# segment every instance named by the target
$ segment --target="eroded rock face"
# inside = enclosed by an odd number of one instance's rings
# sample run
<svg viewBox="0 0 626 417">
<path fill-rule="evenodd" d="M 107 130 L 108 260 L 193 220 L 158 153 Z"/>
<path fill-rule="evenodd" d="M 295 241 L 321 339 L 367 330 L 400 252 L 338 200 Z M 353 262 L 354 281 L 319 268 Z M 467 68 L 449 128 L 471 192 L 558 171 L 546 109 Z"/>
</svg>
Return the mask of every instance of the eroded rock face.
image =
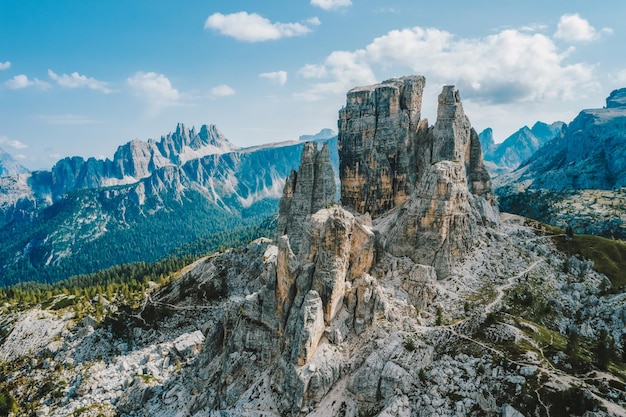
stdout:
<svg viewBox="0 0 626 417">
<path fill-rule="evenodd" d="M 480 220 L 479 214 L 472 206 L 473 196 L 469 193 L 462 162 L 443 161 L 431 166 L 423 178 L 412 198 L 403 205 L 403 210 L 398 211 L 390 229 L 384 231 L 386 249 L 395 256 L 407 256 L 417 263 L 435 267 L 439 278 L 447 276 L 455 260 L 471 249 L 473 234 Z"/>
<path fill-rule="evenodd" d="M 472 247 L 472 236 L 481 225 L 493 226 L 498 223 L 498 210 L 493 198 L 490 177 L 484 165 L 480 141 L 463 109 L 458 90 L 451 86 L 445 86 L 439 96 L 437 120 L 434 126 L 428 127 L 427 120 L 419 120 L 424 77 L 402 77 L 371 86 L 355 88 L 348 93 L 346 107 L 339 112 L 339 130 L 340 175 L 342 186 L 342 203 L 360 213 L 369 213 L 374 219 L 375 228 L 379 233 L 382 249 L 396 256 L 408 256 L 416 263 L 434 267 L 439 278 L 447 276 L 455 259 L 467 252 Z M 394 213 L 386 214 L 393 207 L 400 207 Z"/>
<path fill-rule="evenodd" d="M 422 94 L 425 81 L 424 76 L 411 76 L 386 81 L 380 84 L 355 88 L 348 92 L 346 106 L 339 111 L 339 140 L 341 195 L 342 204 L 360 213 L 370 213 L 374 218 L 406 200 L 411 191 L 413 171 L 411 153 L 412 140 L 420 119 Z"/>
<path fill-rule="evenodd" d="M 336 198 L 336 186 L 327 143 L 318 151 L 314 143 L 306 143 L 302 154 L 300 167 L 298 171 L 292 171 L 286 182 L 280 204 L 277 232 L 277 237 L 289 234 L 291 247 L 295 254 L 299 253 L 300 246 L 305 229 L 302 227 L 310 215 L 335 202 Z"/>
<path fill-rule="evenodd" d="M 340 113 L 340 160 L 343 201 L 348 209 L 333 204 L 336 190 L 327 146 L 319 150 L 311 143 L 305 144 L 299 170 L 290 173 L 281 199 L 276 243 L 266 257 L 261 288 L 246 296 L 240 311 L 241 315 L 225 348 L 229 355 L 220 372 L 222 406 L 232 406 L 243 390 L 243 384 L 229 384 L 231 380 L 247 381 L 247 369 L 236 352 L 251 351 L 263 363 L 275 365 L 269 385 L 283 395 L 281 407 L 295 414 L 320 401 L 342 377 L 340 346 L 345 338 L 364 337 L 378 319 L 396 314 L 388 309 L 388 295 L 382 287 L 381 279 L 394 279 L 411 308 L 425 308 L 432 302 L 436 280 L 448 275 L 456 260 L 471 249 L 474 236 L 483 224 L 497 224 L 497 209 L 492 205 L 490 180 L 483 165 L 480 143 L 463 110 L 458 93 L 453 87 L 446 87 L 441 95 L 437 122 L 433 128 L 419 118 L 424 77 L 404 77 L 373 86 L 354 89 L 348 93 L 348 104 Z M 343 382 L 359 403 L 373 405 L 381 398 L 390 399 L 399 392 L 408 394 L 416 372 L 400 358 L 406 352 L 401 338 L 394 338 L 367 358 L 362 369 Z M 384 257 L 407 265 L 407 275 L 401 277 L 397 269 L 389 270 L 390 276 L 374 266 Z M 399 411 L 401 403 L 391 409 Z"/>
</svg>

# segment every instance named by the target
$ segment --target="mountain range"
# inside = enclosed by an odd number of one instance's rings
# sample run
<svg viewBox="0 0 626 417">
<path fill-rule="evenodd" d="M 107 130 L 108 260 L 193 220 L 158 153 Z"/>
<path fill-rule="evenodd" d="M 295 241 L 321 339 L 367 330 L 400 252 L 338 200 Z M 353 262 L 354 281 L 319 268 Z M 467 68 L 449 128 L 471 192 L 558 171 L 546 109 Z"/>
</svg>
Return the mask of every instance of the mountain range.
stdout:
<svg viewBox="0 0 626 417">
<path fill-rule="evenodd" d="M 492 175 L 498 175 L 512 171 L 516 169 L 539 149 L 549 141 L 562 134 L 565 123 L 561 122 L 555 122 L 549 125 L 542 122 L 536 122 L 530 130 L 526 125 L 499 144 L 495 144 L 492 129 L 488 128 L 481 132 L 479 136 L 483 149 L 486 165 Z"/>
<path fill-rule="evenodd" d="M 532 217 L 563 228 L 572 227 L 577 233 L 592 233 L 611 237 L 626 238 L 626 218 L 624 192 L 626 185 L 626 88 L 612 91 L 606 101 L 606 106 L 602 108 L 582 110 L 574 120 L 564 128 L 562 134 L 549 141 L 514 171 L 498 177 L 494 180 L 501 205 L 507 211 Z"/>
<path fill-rule="evenodd" d="M 4 285 L 26 280 L 52 282 L 72 275 L 87 273 L 121 263 L 157 260 L 185 244 L 225 231 L 248 230 L 276 213 L 283 186 L 291 170 L 297 166 L 304 143 L 297 141 L 242 148 L 232 145 L 213 125 L 204 125 L 198 130 L 179 124 L 175 131 L 162 137 L 160 141 L 146 141 L 134 140 L 119 147 L 112 160 L 84 159 L 80 157 L 65 158 L 56 163 L 50 171 L 38 171 L 0 178 L 0 238 L 5 244 L 0 250 L 0 270 Z M 337 161 L 336 144 L 333 148 L 333 160 Z"/>
<path fill-rule="evenodd" d="M 274 234 L 228 250 L 206 256 L 167 277 L 144 276 L 141 280 L 103 286 L 87 277 L 65 287 L 14 288 L 0 293 L 7 302 L 0 306 L 0 413 L 41 417 L 285 416 L 403 417 L 418 416 L 569 416 L 592 417 L 626 416 L 626 280 L 623 276 L 625 243 L 608 239 L 570 234 L 530 219 L 500 212 L 477 135 L 464 111 L 458 89 L 444 85 L 438 99 L 437 120 L 433 126 L 420 117 L 425 77 L 409 76 L 351 89 L 338 116 L 339 203 L 330 144 L 302 143 L 299 169 L 291 171 L 283 187 Z"/>
</svg>

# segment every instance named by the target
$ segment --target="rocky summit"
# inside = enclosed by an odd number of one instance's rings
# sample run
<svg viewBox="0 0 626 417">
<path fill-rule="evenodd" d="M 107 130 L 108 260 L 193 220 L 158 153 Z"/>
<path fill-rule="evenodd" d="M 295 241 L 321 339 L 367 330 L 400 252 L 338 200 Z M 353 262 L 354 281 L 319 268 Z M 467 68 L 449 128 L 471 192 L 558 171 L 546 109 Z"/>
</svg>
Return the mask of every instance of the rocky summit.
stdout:
<svg viewBox="0 0 626 417">
<path fill-rule="evenodd" d="M 341 204 L 337 203 L 328 147 L 305 143 L 299 169 L 291 173 L 284 187 L 275 240 L 264 239 L 198 260 L 166 285 L 149 290 L 138 307 L 123 311 L 99 294 L 89 302 L 98 303 L 109 315 L 101 322 L 69 306 L 62 294 L 54 302 L 54 313 L 39 307 L 1 318 L 5 383 L 17 401 L 27 401 L 36 416 L 98 415 L 147 416 L 476 416 L 625 415 L 626 395 L 619 360 L 611 355 L 602 371 L 592 372 L 590 356 L 602 358 L 590 345 L 594 339 L 607 341 L 605 353 L 622 347 L 626 320 L 625 295 L 606 292 L 613 283 L 594 269 L 593 263 L 558 251 L 553 242 L 558 238 L 542 225 L 517 216 L 499 214 L 484 166 L 477 136 L 463 111 L 458 90 L 446 85 L 439 97 L 438 119 L 433 127 L 419 117 L 424 77 L 404 77 L 348 91 L 347 104 L 339 113 Z"/>
<path fill-rule="evenodd" d="M 452 86 L 445 86 L 439 96 L 436 124 L 429 127 L 427 120 L 420 120 L 422 95 L 425 82 L 423 77 L 413 76 L 389 80 L 377 85 L 356 88 L 348 92 L 346 106 L 340 111 L 339 130 L 339 149 L 342 204 L 361 214 L 368 213 L 375 221 L 380 232 L 383 249 L 397 256 L 408 256 L 418 263 L 434 266 L 442 278 L 449 273 L 453 257 L 463 254 L 471 247 L 472 236 L 479 226 L 495 226 L 498 222 L 498 210 L 492 195 L 490 177 L 483 163 L 481 147 L 477 134 L 464 113 L 459 92 Z M 393 213 L 383 216 L 394 208 Z"/>
</svg>

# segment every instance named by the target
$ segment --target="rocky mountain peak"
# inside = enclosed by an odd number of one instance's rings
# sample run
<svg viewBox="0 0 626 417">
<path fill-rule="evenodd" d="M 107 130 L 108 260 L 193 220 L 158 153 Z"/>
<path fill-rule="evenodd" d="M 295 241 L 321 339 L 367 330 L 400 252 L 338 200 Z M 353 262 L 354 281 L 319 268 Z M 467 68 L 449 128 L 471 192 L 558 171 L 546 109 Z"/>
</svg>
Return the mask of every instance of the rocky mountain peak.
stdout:
<svg viewBox="0 0 626 417">
<path fill-rule="evenodd" d="M 612 91 L 609 96 L 606 100 L 606 108 L 626 108 L 626 88 L 622 88 L 618 89 Z"/>
<path fill-rule="evenodd" d="M 491 181 L 483 163 L 480 141 L 463 110 L 458 89 L 445 85 L 439 98 L 438 120 L 432 128 L 419 120 L 425 77 L 413 76 L 393 79 L 374 85 L 354 88 L 347 93 L 346 106 L 339 111 L 339 149 L 342 204 L 357 214 L 368 214 L 374 218 L 381 236 L 380 247 L 397 256 L 410 256 L 415 262 L 435 267 L 440 277 L 445 277 L 452 266 L 453 258 L 466 252 L 471 246 L 471 237 L 482 225 L 498 225 L 498 210 L 491 193 Z M 291 247 L 296 255 L 300 254 L 310 216 L 333 201 L 334 187 L 331 183 L 331 173 L 328 152 L 324 149 L 318 152 L 311 143 L 304 148 L 300 170 L 291 174 L 285 186 L 279 217 L 278 236 L 289 235 Z M 403 207 L 400 211 L 389 212 L 396 207 Z"/>
<path fill-rule="evenodd" d="M 412 76 L 388 80 L 382 83 L 353 89 L 348 92 L 346 105 L 339 113 L 339 142 L 341 193 L 342 203 L 360 213 L 368 213 L 375 219 L 390 209 L 406 202 L 432 164 L 445 160 L 458 162 L 464 165 L 464 172 L 470 191 L 491 201 L 491 183 L 483 162 L 480 141 L 463 110 L 459 92 L 454 86 L 444 86 L 439 98 L 438 117 L 434 127 L 428 127 L 426 120 L 420 121 L 421 103 L 425 81 L 424 77 Z"/>
<path fill-rule="evenodd" d="M 293 170 L 286 181 L 280 204 L 277 232 L 278 237 L 286 234 L 290 236 L 291 247 L 297 255 L 304 233 L 303 226 L 310 215 L 336 202 L 336 187 L 328 144 L 324 143 L 321 149 L 317 150 L 316 143 L 306 142 L 303 149 L 300 166 L 297 172 Z"/>
<path fill-rule="evenodd" d="M 354 88 L 347 93 L 346 106 L 339 111 L 339 131 L 338 144 L 340 163 L 341 195 L 342 203 L 360 213 L 369 213 L 373 217 L 379 216 L 386 211 L 404 202 L 410 193 L 415 172 L 415 165 L 412 157 L 421 113 L 421 102 L 425 78 L 420 76 L 412 76 L 392 79 L 374 85 Z"/>
<path fill-rule="evenodd" d="M 26 168 L 16 161 L 14 157 L 0 148 L 0 177 L 5 177 L 14 176 L 19 174 L 23 174 L 29 172 L 27 168 Z"/>
<path fill-rule="evenodd" d="M 479 138 L 483 152 L 486 154 L 493 148 L 496 146 L 493 134 L 493 129 L 488 127 L 478 134 Z"/>
</svg>

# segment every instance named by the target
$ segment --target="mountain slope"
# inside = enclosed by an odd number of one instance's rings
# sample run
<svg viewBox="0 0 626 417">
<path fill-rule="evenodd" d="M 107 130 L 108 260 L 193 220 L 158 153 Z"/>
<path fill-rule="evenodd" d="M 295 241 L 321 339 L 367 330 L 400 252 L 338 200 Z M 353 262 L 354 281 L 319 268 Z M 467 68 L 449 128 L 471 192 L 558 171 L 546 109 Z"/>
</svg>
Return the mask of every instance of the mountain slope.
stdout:
<svg viewBox="0 0 626 417">
<path fill-rule="evenodd" d="M 29 170 L 23 166 L 13 158 L 14 157 L 0 148 L 0 177 L 15 176 L 19 174 L 23 174 L 29 172 Z"/>
<path fill-rule="evenodd" d="M 503 209 L 514 213 L 531 216 L 544 222 L 563 227 L 572 226 L 577 233 L 590 233 L 623 238 L 626 221 L 626 212 L 620 203 L 623 199 L 620 189 L 626 185 L 626 105 L 623 98 L 626 94 L 626 89 L 614 90 L 606 100 L 607 106 L 603 108 L 583 110 L 567 127 L 562 135 L 550 141 L 540 149 L 522 166 L 515 171 L 495 179 L 494 183 Z"/>
<path fill-rule="evenodd" d="M 607 99 L 607 108 L 583 110 L 569 125 L 564 135 L 554 139 L 541 149 L 522 167 L 512 174 L 503 179 L 498 183 L 525 182 L 527 189 L 570 190 L 585 189 L 608 189 L 626 186 L 626 113 L 626 104 L 611 99 L 615 96 L 626 94 L 626 89 L 613 91 Z"/>
<path fill-rule="evenodd" d="M 198 133 L 179 124 L 175 132 L 163 137 L 160 143 L 133 141 L 119 148 L 113 161 L 76 158 L 67 158 L 57 163 L 51 172 L 40 171 L 20 177 L 1 178 L 3 226 L 0 230 L 0 238 L 6 243 L 0 250 L 0 274 L 4 285 L 26 280 L 55 281 L 71 275 L 91 272 L 120 263 L 157 260 L 180 246 L 212 234 L 258 223 L 276 213 L 284 184 L 291 170 L 297 166 L 304 143 L 297 141 L 239 149 L 228 143 L 214 127 L 203 126 Z"/>
<path fill-rule="evenodd" d="M 521 164 L 534 155 L 534 153 L 550 140 L 560 135 L 565 125 L 563 122 L 555 122 L 550 125 L 540 122 L 536 122 L 530 130 L 526 125 L 510 136 L 501 143 L 495 144 L 493 140 L 493 132 L 488 128 L 479 135 L 484 151 L 484 158 L 490 168 L 492 175 L 498 175 L 515 170 Z"/>
</svg>

